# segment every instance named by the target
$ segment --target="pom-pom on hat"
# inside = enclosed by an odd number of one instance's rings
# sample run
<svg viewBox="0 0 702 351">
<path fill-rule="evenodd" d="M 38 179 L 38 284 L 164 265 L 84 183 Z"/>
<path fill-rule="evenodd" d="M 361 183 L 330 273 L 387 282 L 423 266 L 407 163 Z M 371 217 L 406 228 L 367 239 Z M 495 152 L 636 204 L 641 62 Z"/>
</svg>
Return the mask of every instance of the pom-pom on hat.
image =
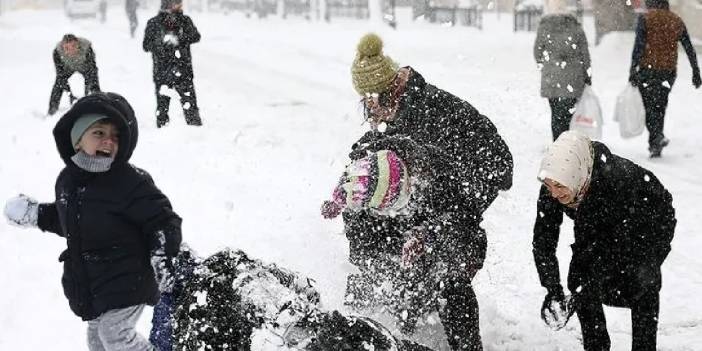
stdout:
<svg viewBox="0 0 702 351">
<path fill-rule="evenodd" d="M 368 33 L 362 37 L 357 46 L 357 52 L 351 68 L 353 85 L 356 91 L 361 95 L 384 92 L 388 90 L 397 73 L 398 66 L 390 57 L 383 55 L 383 43 L 381 38 L 377 35 L 373 33 Z"/>
<path fill-rule="evenodd" d="M 363 158 L 352 162 L 347 168 L 340 180 L 339 184 L 334 191 L 332 201 L 327 202 L 323 208 L 323 215 L 328 218 L 336 217 L 345 207 L 354 210 L 371 209 L 383 214 L 393 211 L 399 211 L 409 203 L 410 195 L 410 181 L 408 169 L 403 161 L 392 150 L 382 150 Z"/>
</svg>

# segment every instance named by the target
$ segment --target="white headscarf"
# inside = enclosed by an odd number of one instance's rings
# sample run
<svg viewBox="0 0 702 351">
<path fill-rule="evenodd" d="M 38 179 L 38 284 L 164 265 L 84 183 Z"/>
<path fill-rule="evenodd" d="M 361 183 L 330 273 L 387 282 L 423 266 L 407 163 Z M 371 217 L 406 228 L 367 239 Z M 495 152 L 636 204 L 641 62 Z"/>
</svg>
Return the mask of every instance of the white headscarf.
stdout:
<svg viewBox="0 0 702 351">
<path fill-rule="evenodd" d="M 553 144 L 549 146 L 546 154 L 541 162 L 540 169 L 537 177 L 542 182 L 547 178 L 555 181 L 565 186 L 572 191 L 577 196 L 589 182 L 593 166 L 593 155 L 591 141 L 587 136 L 574 131 L 566 131 L 561 134 Z"/>
</svg>

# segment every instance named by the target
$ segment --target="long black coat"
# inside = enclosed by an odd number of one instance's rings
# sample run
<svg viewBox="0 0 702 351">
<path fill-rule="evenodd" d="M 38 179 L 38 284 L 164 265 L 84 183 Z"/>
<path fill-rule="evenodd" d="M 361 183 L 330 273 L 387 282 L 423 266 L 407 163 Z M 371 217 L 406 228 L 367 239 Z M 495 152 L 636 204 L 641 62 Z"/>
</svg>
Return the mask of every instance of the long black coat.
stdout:
<svg viewBox="0 0 702 351">
<path fill-rule="evenodd" d="M 497 131 L 492 122 L 467 102 L 426 82 L 418 72 L 411 70 L 404 94 L 400 97 L 399 108 L 396 117 L 383 134 L 388 135 L 404 135 L 420 144 L 431 145 L 440 149 L 448 155 L 465 186 L 467 192 L 476 198 L 475 202 L 484 211 L 497 196 L 499 190 L 507 190 L 512 186 L 513 166 L 513 159 L 508 147 Z M 370 131 L 357 142 L 355 147 L 378 138 L 381 133 Z"/>
<path fill-rule="evenodd" d="M 356 211 L 348 210 L 344 211 L 345 234 L 349 240 L 351 262 L 360 266 L 366 264 L 368 259 L 385 261 L 388 255 L 400 256 L 405 239 L 402 234 L 415 227 L 419 227 L 433 238 L 434 257 L 448 265 L 450 270 L 466 270 L 467 266 L 477 269 L 481 268 L 485 257 L 487 242 L 484 230 L 479 225 L 482 220 L 482 211 L 478 203 L 462 190 L 464 186 L 458 178 L 454 165 L 446 154 L 436 147 L 424 146 L 404 137 L 387 137 L 365 145 L 363 149 L 352 154 L 352 158 L 360 158 L 371 152 L 386 150 L 395 151 L 408 167 L 410 175 L 419 179 L 420 184 L 414 186 L 410 202 L 410 211 L 409 215 L 385 216 L 378 215 L 368 210 Z"/>
<path fill-rule="evenodd" d="M 193 78 L 192 58 L 190 49 L 190 45 L 199 41 L 201 36 L 190 17 L 181 13 L 172 13 L 161 11 L 147 22 L 143 44 L 144 51 L 152 53 L 153 65 L 153 80 L 158 86 L 163 84 L 171 86 L 181 81 L 191 82 Z M 171 45 L 164 42 L 164 37 L 168 34 L 174 34 L 178 39 L 178 45 Z"/>
<path fill-rule="evenodd" d="M 661 284 L 660 267 L 670 250 L 676 222 L 671 195 L 651 172 L 628 160 L 612 154 L 606 146 L 598 142 L 593 142 L 594 164 L 589 189 L 583 201 L 576 210 L 566 207 L 550 196 L 546 187 L 542 186 L 537 205 L 537 214 L 534 230 L 533 252 L 537 269 L 542 285 L 551 291 L 561 289 L 556 250 L 564 212 L 574 221 L 575 243 L 571 245 L 573 253 L 568 278 L 568 289 L 575 293 L 579 287 L 597 289 L 607 304 L 628 308 L 640 293 L 652 289 L 659 291 Z"/>
<path fill-rule="evenodd" d="M 95 318 L 107 310 L 141 304 L 154 304 L 158 301 L 159 293 L 150 260 L 150 251 L 161 244 L 167 255 L 176 255 L 181 239 L 180 226 L 181 220 L 173 211 L 168 200 L 156 187 L 148 173 L 127 163 L 136 145 L 138 134 L 136 118 L 132 109 L 120 95 L 97 93 L 79 100 L 59 121 L 53 131 L 57 147 L 66 165 L 57 178 L 55 189 L 56 202 L 40 205 L 38 221 L 40 230 L 53 232 L 67 239 L 68 248 L 60 256 L 64 269 L 62 281 L 65 294 L 74 313 L 86 320 Z M 70 136 L 70 131 L 76 119 L 86 113 L 99 113 L 107 115 L 118 126 L 120 134 L 118 154 L 109 171 L 102 173 L 89 173 L 77 167 L 70 158 L 74 153 Z M 156 232 L 164 233 L 165 243 L 159 243 Z"/>
</svg>

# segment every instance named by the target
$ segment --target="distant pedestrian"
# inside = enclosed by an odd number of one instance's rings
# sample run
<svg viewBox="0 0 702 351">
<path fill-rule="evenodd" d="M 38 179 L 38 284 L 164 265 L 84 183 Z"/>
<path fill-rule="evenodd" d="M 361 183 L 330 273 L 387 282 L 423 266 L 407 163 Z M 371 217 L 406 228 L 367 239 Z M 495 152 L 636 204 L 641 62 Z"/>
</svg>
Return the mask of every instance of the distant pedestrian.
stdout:
<svg viewBox="0 0 702 351">
<path fill-rule="evenodd" d="M 162 88 L 173 88 L 180 96 L 187 124 L 198 126 L 202 125 L 193 81 L 193 71 L 190 45 L 200 40 L 200 34 L 190 18 L 182 13 L 182 0 L 162 0 L 160 12 L 148 21 L 143 42 L 143 50 L 152 53 L 153 63 L 153 77 L 157 102 L 157 127 L 165 126 L 169 121 L 168 110 L 169 112 L 170 97 L 163 94 Z"/>
<path fill-rule="evenodd" d="M 664 134 L 664 123 L 669 94 L 676 79 L 677 73 L 678 42 L 682 43 L 692 68 L 692 83 L 695 88 L 702 86 L 702 81 L 695 50 L 691 42 L 689 34 L 683 21 L 669 9 L 669 4 L 667 0 L 646 0 L 647 13 L 641 16 L 638 22 L 630 72 L 629 81 L 640 89 L 646 112 L 646 125 L 649 132 L 648 140 L 650 157 L 660 157 L 663 148 L 667 146 L 670 141 Z"/>
<path fill-rule="evenodd" d="M 551 123 L 553 140 L 556 140 L 561 133 L 569 129 L 571 120 L 575 111 L 575 106 L 582 95 L 586 85 L 591 85 L 591 63 L 587 39 L 581 24 L 577 20 L 576 16 L 567 10 L 562 0 L 551 0 L 546 3 L 547 14 L 540 21 L 534 46 L 534 57 L 541 70 L 541 96 L 548 99 L 551 110 Z"/>
</svg>

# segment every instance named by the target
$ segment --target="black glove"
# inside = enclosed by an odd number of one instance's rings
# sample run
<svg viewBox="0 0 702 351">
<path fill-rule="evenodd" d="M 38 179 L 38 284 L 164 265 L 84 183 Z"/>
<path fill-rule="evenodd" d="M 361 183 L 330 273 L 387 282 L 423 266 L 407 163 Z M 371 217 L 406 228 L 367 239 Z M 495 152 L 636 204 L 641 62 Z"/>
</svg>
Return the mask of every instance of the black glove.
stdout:
<svg viewBox="0 0 702 351">
<path fill-rule="evenodd" d="M 548 326 L 555 330 L 560 330 L 565 326 L 574 312 L 573 302 L 570 296 L 565 296 L 561 287 L 559 287 L 550 289 L 544 299 L 541 310 L 541 318 Z"/>
<path fill-rule="evenodd" d="M 702 87 L 702 78 L 700 77 L 700 73 L 699 69 L 693 72 L 692 82 L 694 87 L 696 88 L 700 88 L 701 85 Z"/>
</svg>

